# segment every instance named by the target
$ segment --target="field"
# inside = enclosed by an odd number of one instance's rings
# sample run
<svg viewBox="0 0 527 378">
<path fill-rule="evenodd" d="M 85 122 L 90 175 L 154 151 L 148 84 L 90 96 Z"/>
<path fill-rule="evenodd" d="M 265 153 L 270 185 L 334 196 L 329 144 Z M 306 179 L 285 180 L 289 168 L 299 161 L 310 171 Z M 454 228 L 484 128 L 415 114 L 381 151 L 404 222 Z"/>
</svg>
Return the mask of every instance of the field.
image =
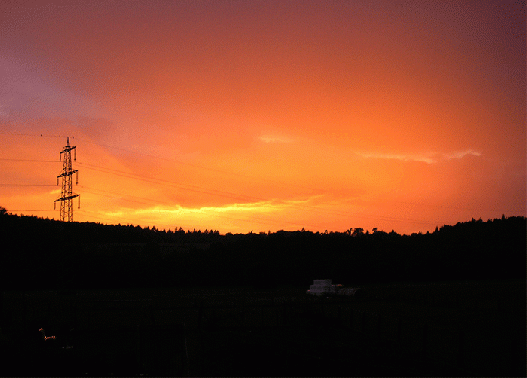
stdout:
<svg viewBox="0 0 527 378">
<path fill-rule="evenodd" d="M 282 287 L 264 291 L 248 287 L 205 287 L 151 290 L 109 290 L 64 292 L 48 291 L 4 292 L 2 296 L 2 323 L 1 344 L 3 355 L 7 356 L 2 375 L 62 375 L 233 376 L 269 376 L 342 375 L 346 376 L 391 375 L 426 376 L 450 375 L 479 376 L 525 376 L 525 288 L 525 280 L 483 281 L 372 285 L 361 287 L 356 297 L 307 297 L 304 287 Z M 20 365 L 15 363 L 21 355 L 38 363 Z M 43 341 L 39 328 L 57 338 Z"/>
</svg>

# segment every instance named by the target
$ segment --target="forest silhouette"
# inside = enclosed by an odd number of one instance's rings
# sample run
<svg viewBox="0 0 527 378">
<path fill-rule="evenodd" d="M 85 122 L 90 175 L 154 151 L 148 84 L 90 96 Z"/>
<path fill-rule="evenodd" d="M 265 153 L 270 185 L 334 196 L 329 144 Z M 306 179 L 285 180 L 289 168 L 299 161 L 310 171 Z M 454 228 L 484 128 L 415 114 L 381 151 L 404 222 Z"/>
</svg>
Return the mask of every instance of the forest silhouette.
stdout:
<svg viewBox="0 0 527 378">
<path fill-rule="evenodd" d="M 303 286 L 307 288 L 313 279 L 328 278 L 345 285 L 358 285 L 370 283 L 511 279 L 525 277 L 526 251 L 526 218 L 516 216 L 484 221 L 478 220 L 439 227 L 432 233 L 406 235 L 375 230 L 370 233 L 358 228 L 342 232 L 280 231 L 276 232 L 220 235 L 218 231 L 184 230 L 180 228 L 175 231 L 129 225 L 105 225 L 97 223 L 67 223 L 30 216 L 11 215 L 2 207 L 0 214 L 0 232 L 4 246 L 0 264 L 2 285 L 6 290 L 51 289 L 160 288 L 198 286 L 252 286 L 258 288 L 271 288 L 283 285 Z"/>
</svg>

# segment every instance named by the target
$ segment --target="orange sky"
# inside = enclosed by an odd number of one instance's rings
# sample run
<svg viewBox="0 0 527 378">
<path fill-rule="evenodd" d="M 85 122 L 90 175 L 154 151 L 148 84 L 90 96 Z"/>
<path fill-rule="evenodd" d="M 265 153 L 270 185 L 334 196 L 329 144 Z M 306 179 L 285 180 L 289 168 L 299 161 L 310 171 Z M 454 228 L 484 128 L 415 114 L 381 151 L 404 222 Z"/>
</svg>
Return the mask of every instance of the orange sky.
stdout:
<svg viewBox="0 0 527 378">
<path fill-rule="evenodd" d="M 473 2 L 403 1 L 124 1 L 106 2 L 88 1 L 1 3 L 0 10 L 0 205 L 12 212 L 59 219 L 52 202 L 61 195 L 55 179 L 63 167 L 56 161 L 68 135 L 77 148 L 79 183 L 73 190 L 81 195 L 81 210 L 74 209 L 74 220 L 187 229 L 216 229 L 223 233 L 308 229 L 341 231 L 357 227 L 407 233 L 432 230 L 437 226 L 475 219 L 526 214 L 526 71 L 525 5 L 518 1 L 477 1 Z"/>
</svg>

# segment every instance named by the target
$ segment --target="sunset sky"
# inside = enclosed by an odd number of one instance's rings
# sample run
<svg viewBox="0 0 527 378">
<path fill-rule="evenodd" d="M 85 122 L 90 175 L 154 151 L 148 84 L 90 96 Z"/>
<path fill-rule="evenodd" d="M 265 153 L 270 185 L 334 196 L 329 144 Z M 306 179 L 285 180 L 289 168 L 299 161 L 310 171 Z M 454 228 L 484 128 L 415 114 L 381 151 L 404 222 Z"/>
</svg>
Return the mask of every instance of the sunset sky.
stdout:
<svg viewBox="0 0 527 378">
<path fill-rule="evenodd" d="M 437 225 L 526 214 L 526 1 L 398 1 L 394 0 L 354 1 L 182 1 L 65 1 L 0 1 L 0 205 L 13 213 L 60 219 L 52 204 L 61 194 L 56 182 L 63 166 L 58 157 L 68 138 L 77 148 L 78 185 L 72 190 L 80 195 L 81 209 L 75 200 L 74 221 L 209 230 L 238 233 L 285 230 L 342 231 L 357 227 L 407 233 L 433 231 Z"/>
</svg>

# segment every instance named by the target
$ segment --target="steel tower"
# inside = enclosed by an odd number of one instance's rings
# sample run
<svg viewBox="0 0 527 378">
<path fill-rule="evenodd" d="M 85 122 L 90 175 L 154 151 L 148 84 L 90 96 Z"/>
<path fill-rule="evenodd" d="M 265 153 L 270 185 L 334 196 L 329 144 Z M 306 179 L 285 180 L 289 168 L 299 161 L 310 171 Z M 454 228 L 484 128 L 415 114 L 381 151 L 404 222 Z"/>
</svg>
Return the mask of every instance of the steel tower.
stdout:
<svg viewBox="0 0 527 378">
<path fill-rule="evenodd" d="M 78 207 L 80 208 L 80 195 L 73 193 L 72 189 L 73 185 L 72 181 L 72 177 L 75 172 L 76 176 L 76 184 L 78 184 L 78 170 L 73 170 L 72 167 L 71 151 L 74 150 L 74 159 L 76 162 L 76 146 L 70 146 L 69 141 L 69 137 L 67 137 L 67 144 L 60 153 L 60 159 L 63 163 L 63 169 L 61 174 L 57 176 L 57 186 L 60 178 L 62 178 L 62 183 L 61 196 L 54 201 L 54 208 L 56 208 L 56 202 L 60 201 L 60 221 L 73 222 L 73 198 L 79 197 L 79 203 Z"/>
</svg>

